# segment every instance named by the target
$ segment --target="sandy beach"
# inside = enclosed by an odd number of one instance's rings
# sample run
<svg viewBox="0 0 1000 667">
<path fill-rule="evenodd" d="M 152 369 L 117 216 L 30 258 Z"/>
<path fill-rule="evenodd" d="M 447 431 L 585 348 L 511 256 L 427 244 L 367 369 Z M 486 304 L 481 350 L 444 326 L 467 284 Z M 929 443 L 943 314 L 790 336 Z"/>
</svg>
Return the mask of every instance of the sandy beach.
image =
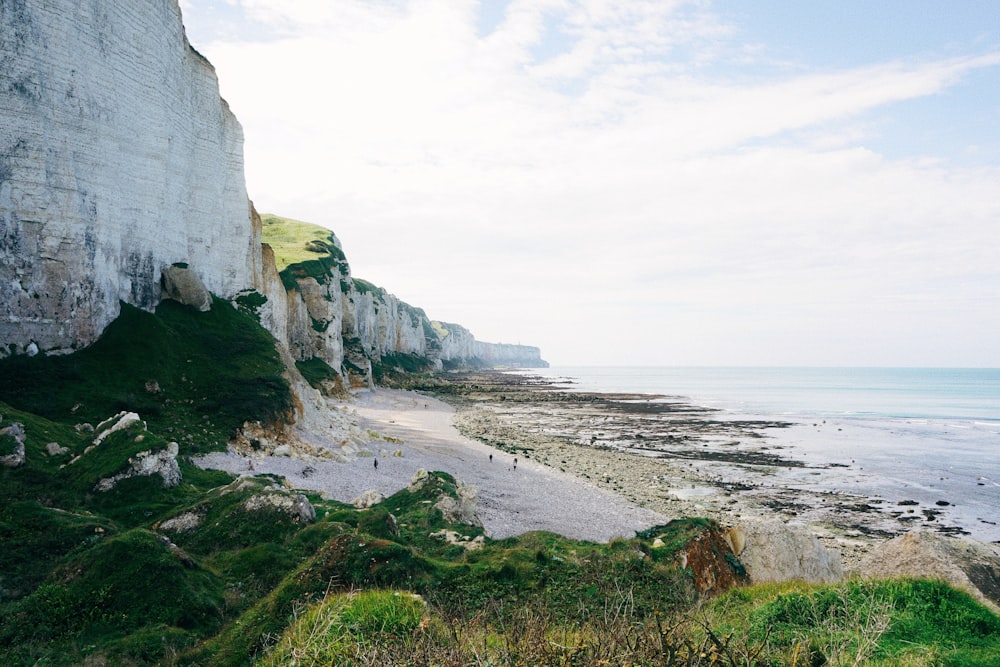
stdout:
<svg viewBox="0 0 1000 667">
<path fill-rule="evenodd" d="M 231 452 L 211 454 L 198 459 L 197 464 L 238 474 L 274 474 L 286 478 L 293 487 L 321 492 L 327 497 L 348 503 L 372 489 L 388 496 L 407 485 L 419 469 L 447 472 L 478 491 L 478 513 L 489 536 L 499 539 L 535 530 L 549 530 L 576 539 L 607 541 L 616 537 L 631 537 L 634 532 L 669 520 L 669 516 L 640 506 L 609 490 L 602 489 L 578 477 L 523 457 L 518 457 L 461 435 L 452 424 L 456 409 L 441 401 L 418 393 L 382 388 L 371 391 L 359 391 L 348 402 L 328 401 L 330 411 L 337 416 L 337 428 L 304 434 L 313 445 L 325 443 L 339 453 L 345 437 L 341 416 L 347 413 L 352 417 L 354 434 L 360 433 L 367 442 L 342 461 L 253 454 L 251 471 L 248 457 Z"/>
</svg>

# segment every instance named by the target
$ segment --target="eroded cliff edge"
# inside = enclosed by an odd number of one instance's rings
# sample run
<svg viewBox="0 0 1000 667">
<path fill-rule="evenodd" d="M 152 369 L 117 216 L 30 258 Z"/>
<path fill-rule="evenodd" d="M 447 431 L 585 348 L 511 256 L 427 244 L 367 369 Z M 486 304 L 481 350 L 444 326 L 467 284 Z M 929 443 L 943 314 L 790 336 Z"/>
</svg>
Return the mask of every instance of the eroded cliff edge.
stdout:
<svg viewBox="0 0 1000 667">
<path fill-rule="evenodd" d="M 249 306 L 295 361 L 323 360 L 337 375 L 370 375 L 373 368 L 421 360 L 434 368 L 450 365 L 543 365 L 538 348 L 480 343 L 463 326 L 432 323 L 426 314 L 367 282 L 353 279 L 342 250 L 332 233 L 317 266 L 278 271 L 268 247 L 261 244 L 261 224 L 249 201 L 244 180 L 242 128 L 220 95 L 214 67 L 187 43 L 177 0 L 136 3 L 34 3 L 12 0 L 0 6 L 0 355 L 69 352 L 90 345 L 118 315 L 122 301 L 151 311 L 163 296 L 163 271 L 176 266 L 194 274 L 209 292 Z"/>
</svg>

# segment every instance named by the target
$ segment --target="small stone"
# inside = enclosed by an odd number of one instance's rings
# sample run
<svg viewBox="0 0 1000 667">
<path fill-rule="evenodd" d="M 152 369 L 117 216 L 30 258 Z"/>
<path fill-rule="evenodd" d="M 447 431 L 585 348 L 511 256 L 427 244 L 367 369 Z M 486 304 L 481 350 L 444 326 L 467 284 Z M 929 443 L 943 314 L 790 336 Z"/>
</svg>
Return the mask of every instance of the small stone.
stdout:
<svg viewBox="0 0 1000 667">
<path fill-rule="evenodd" d="M 49 456 L 55 456 L 67 454 L 70 450 L 66 447 L 60 445 L 56 442 L 51 442 L 46 445 L 46 451 Z"/>
<path fill-rule="evenodd" d="M 371 507 L 384 501 L 385 497 L 382 493 L 376 490 L 369 490 L 356 498 L 352 501 L 352 505 L 359 509 L 365 509 Z"/>
</svg>

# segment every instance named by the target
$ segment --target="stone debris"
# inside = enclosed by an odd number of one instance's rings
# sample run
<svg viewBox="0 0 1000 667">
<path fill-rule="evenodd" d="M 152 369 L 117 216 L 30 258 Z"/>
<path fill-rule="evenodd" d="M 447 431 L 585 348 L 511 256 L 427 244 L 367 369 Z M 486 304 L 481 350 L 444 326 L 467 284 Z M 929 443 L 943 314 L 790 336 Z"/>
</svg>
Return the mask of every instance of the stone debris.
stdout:
<svg viewBox="0 0 1000 667">
<path fill-rule="evenodd" d="M 450 523 L 459 523 L 477 526 L 482 526 L 482 522 L 477 513 L 478 491 L 476 487 L 465 485 L 458 481 L 457 498 L 442 494 L 433 508 L 440 510 L 444 521 Z"/>
</svg>

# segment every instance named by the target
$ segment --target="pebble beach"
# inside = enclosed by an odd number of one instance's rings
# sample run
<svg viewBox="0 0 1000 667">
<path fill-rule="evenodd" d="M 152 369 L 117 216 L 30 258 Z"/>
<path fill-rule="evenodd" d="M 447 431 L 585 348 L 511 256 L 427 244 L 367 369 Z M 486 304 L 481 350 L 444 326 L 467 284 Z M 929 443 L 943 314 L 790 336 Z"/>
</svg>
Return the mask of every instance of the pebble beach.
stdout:
<svg viewBox="0 0 1000 667">
<path fill-rule="evenodd" d="M 285 478 L 292 487 L 320 492 L 324 496 L 348 504 L 371 490 L 387 496 L 407 486 L 419 470 L 444 471 L 478 491 L 478 513 L 489 536 L 499 539 L 535 530 L 553 531 L 575 539 L 605 542 L 617 537 L 631 537 L 638 530 L 668 521 L 670 517 L 652 509 L 644 508 L 618 494 L 524 456 L 519 457 L 459 434 L 453 423 L 455 408 L 439 400 L 419 393 L 392 389 L 360 390 L 348 402 L 330 401 L 329 409 L 342 416 L 345 412 L 354 418 L 354 428 L 369 439 L 358 451 L 336 460 L 255 454 L 251 457 L 233 452 L 211 454 L 198 459 L 199 465 L 239 474 L 274 474 Z M 312 442 L 327 440 L 336 449 L 344 434 L 338 430 L 335 434 L 322 431 L 307 434 Z"/>
<path fill-rule="evenodd" d="M 382 388 L 357 391 L 345 400 L 325 399 L 326 420 L 315 420 L 300 437 L 329 458 L 286 451 L 276 456 L 265 451 L 213 453 L 198 460 L 198 464 L 239 474 L 276 474 L 289 484 L 348 504 L 372 491 L 388 496 L 406 486 L 419 470 L 446 472 L 478 492 L 478 513 L 489 536 L 499 539 L 535 530 L 553 531 L 575 539 L 606 541 L 681 517 L 702 516 L 733 526 L 747 519 L 766 519 L 801 524 L 842 555 L 847 568 L 858 562 L 877 544 L 920 524 L 947 534 L 960 534 L 962 530 L 940 518 L 940 507 L 920 507 L 838 489 L 838 481 L 856 472 L 840 462 L 790 456 L 771 435 L 791 425 L 767 420 L 727 417 L 671 397 L 640 395 L 600 395 L 568 391 L 516 375 L 482 372 L 457 376 L 433 393 Z"/>
</svg>

